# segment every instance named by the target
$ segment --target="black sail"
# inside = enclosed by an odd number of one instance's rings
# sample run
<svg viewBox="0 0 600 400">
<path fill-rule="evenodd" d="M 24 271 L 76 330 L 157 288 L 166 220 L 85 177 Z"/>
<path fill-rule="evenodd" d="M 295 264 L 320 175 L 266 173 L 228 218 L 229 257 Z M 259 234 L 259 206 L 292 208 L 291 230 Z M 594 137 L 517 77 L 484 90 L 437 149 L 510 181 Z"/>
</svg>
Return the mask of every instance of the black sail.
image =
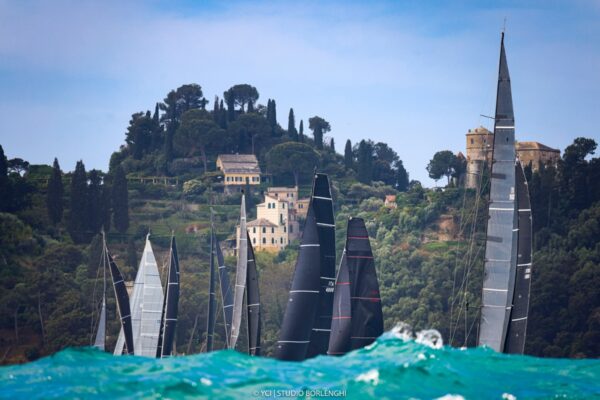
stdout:
<svg viewBox="0 0 600 400">
<path fill-rule="evenodd" d="M 531 207 L 530 203 L 529 190 L 523 169 L 521 163 L 517 163 L 516 168 L 516 188 L 518 211 L 518 246 L 516 276 L 512 310 L 505 347 L 505 352 L 515 354 L 523 354 L 525 343 L 528 316 L 530 292 L 532 267 L 532 230 Z"/>
<path fill-rule="evenodd" d="M 121 322 L 122 329 L 124 334 L 125 342 L 125 353 L 133 355 L 134 353 L 134 347 L 130 306 L 129 297 L 123 277 L 118 268 L 111 255 L 107 252 L 108 256 L 111 276 Z"/>
<path fill-rule="evenodd" d="M 207 334 L 206 351 L 210 353 L 213 349 L 213 340 L 215 328 L 216 316 L 216 305 L 215 282 L 215 263 L 216 241 L 214 233 L 214 227 L 211 223 L 211 245 L 209 269 L 209 300 L 207 320 Z"/>
<path fill-rule="evenodd" d="M 497 91 L 494 133 L 494 141 L 490 187 L 489 217 L 487 225 L 487 232 L 481 314 L 478 345 L 486 345 L 497 351 L 503 351 L 510 317 L 514 290 L 517 246 L 517 214 L 515 210 L 515 131 L 510 79 L 504 45 L 504 34 L 502 34 Z"/>
<path fill-rule="evenodd" d="M 247 271 L 247 278 L 246 299 L 248 314 L 247 312 L 249 354 L 255 356 L 260 356 L 261 346 L 261 315 L 259 289 L 258 276 L 253 248 L 249 235 L 247 237 L 248 248 Z"/>
<path fill-rule="evenodd" d="M 174 342 L 178 315 L 179 291 L 180 293 L 179 267 L 177 249 L 175 238 L 173 235 L 171 242 L 170 262 L 169 265 L 167 285 L 165 300 L 162 342 L 161 357 L 166 357 L 171 356 Z"/>
<path fill-rule="evenodd" d="M 308 210 L 304 226 L 300 248 L 284 317 L 279 341 L 278 341 L 275 355 L 277 359 L 291 361 L 305 360 L 315 318 L 319 304 L 320 282 L 320 247 L 317 226 L 313 208 L 311 203 Z"/>
<path fill-rule="evenodd" d="M 311 204 L 314 211 L 320 247 L 319 303 L 306 356 L 308 358 L 322 354 L 326 354 L 328 348 L 332 317 L 332 313 L 335 279 L 335 222 L 333 208 L 333 202 L 328 177 L 324 174 L 315 174 Z"/>
<path fill-rule="evenodd" d="M 229 277 L 219 242 L 215 235 L 214 240 L 217 259 L 221 292 L 225 326 L 225 339 L 227 348 L 229 348 L 229 337 L 231 330 L 233 306 L 233 294 L 230 283 Z"/>
<path fill-rule="evenodd" d="M 383 319 L 379 289 L 373 254 L 364 221 L 360 218 L 351 218 L 348 222 L 346 244 L 337 278 L 334 299 L 333 315 L 328 354 L 333 355 L 338 355 L 367 346 L 383 333 Z"/>
</svg>

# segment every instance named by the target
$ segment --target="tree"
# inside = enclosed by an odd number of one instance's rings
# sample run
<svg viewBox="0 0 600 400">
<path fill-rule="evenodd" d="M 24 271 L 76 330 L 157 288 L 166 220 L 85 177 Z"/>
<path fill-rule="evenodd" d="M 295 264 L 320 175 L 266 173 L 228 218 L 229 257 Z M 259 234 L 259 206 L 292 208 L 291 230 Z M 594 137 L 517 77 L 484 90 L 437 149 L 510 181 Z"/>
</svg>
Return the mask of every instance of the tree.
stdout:
<svg viewBox="0 0 600 400">
<path fill-rule="evenodd" d="M 303 120 L 301 120 L 299 126 L 299 128 L 298 141 L 302 143 L 304 142 L 304 135 L 303 130 L 304 132 L 303 125 Z"/>
<path fill-rule="evenodd" d="M 75 243 L 81 244 L 89 240 L 87 219 L 88 215 L 87 180 L 87 176 L 84 165 L 82 161 L 78 161 L 74 172 L 71 177 L 70 194 L 70 205 L 68 227 L 69 234 Z"/>
<path fill-rule="evenodd" d="M 126 134 L 126 140 L 130 153 L 134 159 L 141 159 L 143 155 L 149 151 L 156 140 L 154 137 L 156 134 L 156 128 L 154 120 L 150 115 L 149 111 L 145 113 L 141 112 L 133 114 L 129 123 Z"/>
<path fill-rule="evenodd" d="M 57 158 L 54 159 L 52 174 L 49 179 L 47 193 L 46 202 L 49 220 L 54 226 L 61 222 L 63 215 L 63 199 L 64 191 L 62 179 L 62 173 Z"/>
<path fill-rule="evenodd" d="M 287 132 L 290 139 L 294 141 L 298 141 L 298 132 L 296 131 L 295 124 L 295 118 L 293 108 L 290 108 L 289 114 L 288 117 L 288 125 Z"/>
<path fill-rule="evenodd" d="M 375 158 L 373 162 L 372 175 L 372 179 L 375 181 L 379 181 L 383 182 L 387 185 L 394 186 L 396 182 L 396 176 L 395 172 L 392 168 L 389 163 L 384 160 L 378 159 L 380 158 Z"/>
<path fill-rule="evenodd" d="M 330 124 L 322 118 L 317 116 L 315 116 L 309 119 L 309 127 L 313 132 L 314 139 L 316 148 L 320 150 L 323 149 L 323 135 L 331 130 Z"/>
<path fill-rule="evenodd" d="M 112 195 L 113 220 L 115 228 L 121 233 L 125 233 L 129 226 L 128 190 L 126 177 L 123 169 L 120 165 L 115 169 L 115 173 L 113 179 Z"/>
<path fill-rule="evenodd" d="M 241 113 L 244 113 L 244 108 L 248 103 L 248 112 L 252 112 L 253 108 L 253 104 L 256 102 L 259 97 L 259 94 L 256 88 L 250 85 L 246 84 L 239 84 L 233 86 L 224 93 L 224 97 L 228 105 L 231 103 L 234 106 L 240 106 Z"/>
<path fill-rule="evenodd" d="M 175 135 L 174 142 L 175 149 L 181 154 L 187 157 L 193 156 L 200 150 L 205 172 L 208 170 L 207 165 L 207 146 L 217 143 L 225 138 L 226 132 L 217 125 L 207 112 L 199 110 L 188 110 L 182 117 L 182 121 Z"/>
<path fill-rule="evenodd" d="M 228 130 L 232 138 L 237 138 L 238 147 L 238 151 L 242 153 L 250 151 L 254 154 L 258 154 L 260 147 L 265 145 L 267 140 L 270 138 L 271 128 L 264 117 L 253 113 L 242 115 L 235 121 L 229 125 Z"/>
<path fill-rule="evenodd" d="M 404 168 L 402 160 L 398 160 L 396 163 L 396 184 L 395 186 L 398 191 L 404 192 L 408 190 L 409 186 L 409 175 L 405 168 Z"/>
<path fill-rule="evenodd" d="M 436 152 L 432 160 L 431 159 L 426 169 L 429 173 L 429 177 L 437 181 L 443 176 L 447 177 L 448 185 L 450 182 L 450 177 L 456 173 L 456 168 L 455 170 L 457 164 L 456 157 L 450 150 Z"/>
<path fill-rule="evenodd" d="M 89 183 L 87 194 L 88 201 L 87 202 L 88 207 L 87 212 L 87 219 L 88 231 L 95 235 L 95 234 L 99 233 L 102 227 L 103 218 L 102 211 L 102 179 L 100 171 L 94 169 L 90 171 L 88 175 Z"/>
<path fill-rule="evenodd" d="M 330 146 L 329 146 L 331 150 L 335 153 L 335 145 L 334 138 L 331 138 L 330 142 Z"/>
<path fill-rule="evenodd" d="M 374 146 L 375 157 L 379 160 L 386 161 L 392 168 L 396 162 L 400 160 L 398 154 L 385 143 L 381 142 L 377 142 Z"/>
<path fill-rule="evenodd" d="M 15 173 L 21 176 L 29 170 L 29 162 L 26 161 L 20 158 L 13 158 L 15 159 L 8 160 L 8 170 L 9 174 L 11 173 Z"/>
<path fill-rule="evenodd" d="M 363 140 L 360 141 L 358 148 L 358 161 L 357 165 L 358 169 L 358 180 L 363 183 L 368 184 L 370 183 L 373 177 L 373 147 L 372 142 Z"/>
<path fill-rule="evenodd" d="M 311 176 L 318 163 L 318 155 L 309 145 L 295 142 L 285 142 L 271 148 L 266 157 L 269 171 L 274 174 L 279 175 L 291 173 L 294 177 L 295 184 L 297 187 L 301 176 Z"/>
<path fill-rule="evenodd" d="M 347 170 L 348 169 L 352 169 L 353 167 L 354 156 L 350 139 L 348 139 L 345 146 L 344 153 L 344 164 Z"/>
</svg>

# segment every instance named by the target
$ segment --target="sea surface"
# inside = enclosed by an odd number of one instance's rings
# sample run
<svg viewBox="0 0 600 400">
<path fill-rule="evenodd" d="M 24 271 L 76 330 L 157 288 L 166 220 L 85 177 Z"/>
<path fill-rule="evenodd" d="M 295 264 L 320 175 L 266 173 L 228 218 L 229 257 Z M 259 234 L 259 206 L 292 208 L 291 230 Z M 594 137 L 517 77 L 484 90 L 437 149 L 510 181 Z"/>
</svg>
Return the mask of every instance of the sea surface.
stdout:
<svg viewBox="0 0 600 400">
<path fill-rule="evenodd" d="M 356 399 L 545 399 L 560 398 L 577 399 L 600 398 L 600 360 L 543 359 L 525 356 L 504 355 L 485 348 L 463 349 L 436 346 L 430 340 L 410 339 L 388 331 L 368 348 L 350 353 L 343 357 L 318 357 L 301 363 L 283 362 L 268 358 L 252 357 L 231 350 L 159 360 L 131 356 L 115 357 L 92 348 L 71 348 L 31 363 L 0 368 L 0 399 L 17 399 L 95 398 L 99 399 L 144 398 L 194 399 L 198 398 L 233 399 L 339 398 Z"/>
</svg>

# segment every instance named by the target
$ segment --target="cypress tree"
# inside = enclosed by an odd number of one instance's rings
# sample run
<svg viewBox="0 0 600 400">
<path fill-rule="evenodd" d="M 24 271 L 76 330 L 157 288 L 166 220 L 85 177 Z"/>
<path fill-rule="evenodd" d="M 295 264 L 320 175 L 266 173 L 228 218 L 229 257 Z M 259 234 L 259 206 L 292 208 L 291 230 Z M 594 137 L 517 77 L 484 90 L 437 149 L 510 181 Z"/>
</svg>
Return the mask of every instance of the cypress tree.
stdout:
<svg viewBox="0 0 600 400">
<path fill-rule="evenodd" d="M 121 233 L 125 233 L 129 226 L 128 194 L 127 182 L 125 174 L 121 166 L 117 166 L 113 180 L 112 193 L 113 205 L 112 203 L 113 213 L 113 220 L 115 228 Z"/>
<path fill-rule="evenodd" d="M 8 177 L 8 161 L 3 149 L 1 145 L 0 146 L 0 202 L 0 211 L 4 211 L 8 208 L 10 201 L 9 197 L 11 192 L 10 183 Z"/>
<path fill-rule="evenodd" d="M 84 165 L 82 161 L 78 161 L 74 172 L 71 179 L 70 192 L 70 206 L 68 226 L 69 233 L 74 242 L 80 244 L 85 243 L 89 236 L 87 230 L 88 226 L 87 222 L 88 214 L 87 177 Z"/>
<path fill-rule="evenodd" d="M 160 150 L 164 140 L 163 135 L 163 129 L 160 123 L 160 116 L 159 103 L 156 103 L 154 113 L 152 117 L 152 123 L 154 131 L 152 136 L 151 145 L 151 149 L 152 151 L 156 150 Z"/>
<path fill-rule="evenodd" d="M 298 140 L 300 142 L 304 142 L 303 125 L 303 120 L 301 120 L 299 125 L 299 129 Z"/>
<path fill-rule="evenodd" d="M 48 183 L 46 202 L 48 214 L 51 223 L 55 225 L 61 222 L 63 215 L 63 199 L 64 189 L 62 179 L 62 172 L 56 157 L 54 160 L 52 174 Z"/>
<path fill-rule="evenodd" d="M 231 122 L 235 120 L 235 107 L 234 109 L 235 103 L 235 98 L 232 96 L 226 96 L 227 104 L 227 116 L 228 122 Z"/>
<path fill-rule="evenodd" d="M 227 123 L 227 113 L 224 107 L 224 103 L 222 98 L 220 101 L 219 110 L 219 125 L 222 129 L 226 129 L 228 124 Z"/>
<path fill-rule="evenodd" d="M 333 152 L 335 152 L 335 145 L 334 138 L 331 138 L 330 143 L 330 147 Z"/>
<path fill-rule="evenodd" d="M 268 99 L 267 106 L 266 115 L 266 119 L 270 126 L 273 126 L 271 125 L 272 117 L 272 100 L 270 99 Z"/>
<path fill-rule="evenodd" d="M 353 166 L 353 154 L 352 147 L 350 139 L 348 139 L 345 145 L 344 156 L 344 164 L 347 169 L 351 169 Z"/>
<path fill-rule="evenodd" d="M 89 172 L 89 184 L 87 192 L 88 201 L 87 203 L 88 207 L 87 212 L 88 215 L 87 220 L 87 230 L 94 234 L 99 233 L 102 227 L 102 179 L 98 171 L 94 169 Z"/>
<path fill-rule="evenodd" d="M 270 125 L 274 128 L 277 124 L 277 120 L 276 103 L 274 99 L 273 98 L 271 105 L 272 103 L 272 108 Z"/>
<path fill-rule="evenodd" d="M 287 128 L 289 138 L 294 141 L 298 141 L 298 134 L 295 127 L 295 118 L 293 108 L 290 108 L 289 114 L 288 117 L 288 130 Z"/>
<path fill-rule="evenodd" d="M 101 221 L 103 229 L 107 232 L 109 232 L 111 227 L 111 187 L 108 182 L 108 176 L 106 176 L 104 180 L 104 184 L 102 185 L 101 202 Z"/>
<path fill-rule="evenodd" d="M 218 122 L 219 120 L 219 114 L 220 110 L 219 105 L 219 99 L 217 95 L 215 95 L 215 98 L 213 106 L 213 118 L 215 122 Z"/>
<path fill-rule="evenodd" d="M 396 162 L 396 189 L 402 192 L 407 191 L 409 186 L 409 177 L 408 173 L 404 167 L 401 159 Z"/>
<path fill-rule="evenodd" d="M 368 184 L 371 182 L 373 173 L 373 150 L 370 144 L 364 140 L 359 143 L 358 154 L 358 180 L 363 183 Z"/>
</svg>

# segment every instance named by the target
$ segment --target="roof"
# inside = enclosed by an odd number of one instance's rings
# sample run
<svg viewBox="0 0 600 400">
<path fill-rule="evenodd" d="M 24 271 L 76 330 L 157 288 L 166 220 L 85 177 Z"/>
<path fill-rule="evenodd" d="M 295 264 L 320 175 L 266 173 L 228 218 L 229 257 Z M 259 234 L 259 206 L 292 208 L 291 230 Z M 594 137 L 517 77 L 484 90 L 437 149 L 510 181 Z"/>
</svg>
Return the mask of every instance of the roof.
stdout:
<svg viewBox="0 0 600 400">
<path fill-rule="evenodd" d="M 480 126 L 474 129 L 469 129 L 467 135 L 492 135 L 492 131 L 491 133 L 489 130 L 482 126 Z"/>
<path fill-rule="evenodd" d="M 516 147 L 517 151 L 534 150 L 538 151 L 553 152 L 560 153 L 560 150 L 552 148 L 541 143 L 532 141 L 525 141 L 523 142 L 518 142 L 516 143 Z"/>
<path fill-rule="evenodd" d="M 268 189 L 267 187 L 267 192 L 291 192 L 296 191 L 299 189 L 296 187 L 269 187 Z"/>
<path fill-rule="evenodd" d="M 218 156 L 218 160 L 220 160 L 222 167 L 223 173 L 255 173 L 260 174 L 260 168 L 258 164 L 258 160 L 254 154 L 223 154 Z"/>
<path fill-rule="evenodd" d="M 395 202 L 396 200 L 396 195 L 386 195 L 385 197 L 385 201 L 391 202 Z"/>
<path fill-rule="evenodd" d="M 249 222 L 247 223 L 247 227 L 252 227 L 256 226 L 263 227 L 263 226 L 270 227 L 277 227 L 277 225 L 268 220 L 264 218 L 260 218 Z"/>
</svg>

